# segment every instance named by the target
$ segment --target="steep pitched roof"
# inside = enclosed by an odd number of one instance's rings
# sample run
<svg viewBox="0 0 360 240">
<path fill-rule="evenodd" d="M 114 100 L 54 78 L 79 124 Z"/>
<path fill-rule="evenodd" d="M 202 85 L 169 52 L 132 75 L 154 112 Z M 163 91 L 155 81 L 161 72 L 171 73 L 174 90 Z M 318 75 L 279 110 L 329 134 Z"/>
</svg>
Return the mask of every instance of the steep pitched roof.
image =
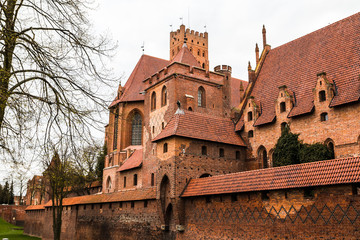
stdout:
<svg viewBox="0 0 360 240">
<path fill-rule="evenodd" d="M 198 139 L 228 144 L 242 146 L 246 146 L 244 142 L 240 136 L 235 133 L 234 129 L 234 125 L 231 120 L 226 118 L 216 117 L 210 115 L 204 114 L 188 111 L 184 111 L 185 114 L 175 114 L 170 120 L 166 126 L 159 135 L 158 135 L 151 141 L 156 141 L 172 136 L 178 136 L 196 139 Z"/>
<path fill-rule="evenodd" d="M 356 183 L 360 182 L 360 157 L 353 158 L 328 160 L 303 164 L 294 165 L 256 170 L 236 173 L 216 176 L 206 178 L 192 179 L 181 196 L 183 197 L 233 193 L 282 189 L 295 188 L 341 184 L 352 183 Z"/>
<path fill-rule="evenodd" d="M 130 201 L 142 200 L 149 199 L 156 199 L 156 193 L 155 188 L 147 188 L 145 189 L 139 189 L 123 191 L 104 194 L 88 195 L 81 196 L 68 198 L 63 198 L 63 206 L 77 205 L 82 204 L 105 203 L 111 202 Z M 48 207 L 52 207 L 52 202 L 51 200 L 42 206 Z"/>
<path fill-rule="evenodd" d="M 193 55 L 188 49 L 186 44 L 184 44 L 180 51 L 177 54 L 173 59 L 171 62 L 178 62 L 190 65 L 190 66 L 201 67 L 201 66 Z"/>
<path fill-rule="evenodd" d="M 231 92 L 231 107 L 238 107 L 240 104 L 240 85 L 242 84 L 244 91 L 249 83 L 246 81 L 235 78 L 232 77 L 230 82 Z"/>
<path fill-rule="evenodd" d="M 123 88 L 123 93 L 120 97 L 115 99 L 110 105 L 109 108 L 115 105 L 120 102 L 139 101 L 143 101 L 145 96 L 140 94 L 144 89 L 143 80 L 160 70 L 169 64 L 170 62 L 166 60 L 146 55 L 142 55 L 134 69 Z"/>
<path fill-rule="evenodd" d="M 360 100 L 360 82 L 359 78 L 360 68 L 360 12 L 354 15 L 325 27 L 274 49 L 270 50 L 261 69 L 252 91 L 251 95 L 263 103 L 263 112 L 254 125 L 259 125 L 271 122 L 275 116 L 275 110 L 274 101 L 278 95 L 278 87 L 282 85 L 287 85 L 288 89 L 294 92 L 296 99 L 296 105 L 290 113 L 289 117 L 300 115 L 311 112 L 314 106 L 312 89 L 316 86 L 317 74 L 321 72 L 326 72 L 327 78 L 335 83 L 337 93 L 330 105 L 331 107 Z"/>
<path fill-rule="evenodd" d="M 136 149 L 132 154 L 117 171 L 119 172 L 128 170 L 136 168 L 141 166 L 143 159 L 143 153 L 142 149 Z"/>
</svg>

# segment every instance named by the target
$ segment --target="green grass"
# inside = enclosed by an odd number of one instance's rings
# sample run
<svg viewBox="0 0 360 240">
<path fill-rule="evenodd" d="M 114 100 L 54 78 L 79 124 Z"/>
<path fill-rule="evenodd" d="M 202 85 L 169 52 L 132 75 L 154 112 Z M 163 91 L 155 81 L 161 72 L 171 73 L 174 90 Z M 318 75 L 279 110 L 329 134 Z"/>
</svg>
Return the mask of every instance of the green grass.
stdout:
<svg viewBox="0 0 360 240">
<path fill-rule="evenodd" d="M 23 235 L 23 228 L 21 227 L 16 226 L 6 222 L 6 221 L 1 218 L 0 219 L 0 240 L 4 239 L 2 238 L 7 238 L 10 240 L 40 240 L 40 238 L 32 237 L 25 235 Z"/>
</svg>

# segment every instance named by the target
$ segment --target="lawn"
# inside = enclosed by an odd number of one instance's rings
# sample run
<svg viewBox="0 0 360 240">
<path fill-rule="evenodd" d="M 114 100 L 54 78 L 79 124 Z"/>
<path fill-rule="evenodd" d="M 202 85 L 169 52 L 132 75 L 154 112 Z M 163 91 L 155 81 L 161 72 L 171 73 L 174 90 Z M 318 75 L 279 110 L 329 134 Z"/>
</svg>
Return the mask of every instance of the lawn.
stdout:
<svg viewBox="0 0 360 240">
<path fill-rule="evenodd" d="M 40 238 L 32 237 L 25 235 L 23 235 L 23 228 L 21 227 L 16 226 L 6 222 L 6 221 L 1 218 L 0 219 L 0 240 L 4 238 L 8 238 L 10 240 L 40 240 Z"/>
</svg>

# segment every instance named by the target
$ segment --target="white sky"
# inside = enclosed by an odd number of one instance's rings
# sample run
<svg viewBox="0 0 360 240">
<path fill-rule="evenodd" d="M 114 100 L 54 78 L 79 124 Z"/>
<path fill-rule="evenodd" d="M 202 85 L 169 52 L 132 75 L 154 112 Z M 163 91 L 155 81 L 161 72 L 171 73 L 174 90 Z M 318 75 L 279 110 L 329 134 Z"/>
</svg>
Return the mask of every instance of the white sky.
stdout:
<svg viewBox="0 0 360 240">
<path fill-rule="evenodd" d="M 105 32 L 118 43 L 116 55 L 111 64 L 114 69 L 115 74 L 120 75 L 125 74 L 121 82 L 124 84 L 142 54 L 141 45 L 145 41 L 145 54 L 169 60 L 169 33 L 173 24 L 173 30 L 179 29 L 182 16 L 185 26 L 200 32 L 204 31 L 205 24 L 209 35 L 209 60 L 211 69 L 217 65 L 224 64 L 232 66 L 234 76 L 248 81 L 247 72 L 247 61 L 251 61 L 253 68 L 255 64 L 255 43 L 259 43 L 260 51 L 262 51 L 262 25 L 265 24 L 267 31 L 267 43 L 274 48 L 358 12 L 360 8 L 360 0 L 311 0 L 292 1 L 288 0 L 263 0 L 259 1 L 229 0 L 218 1 L 214 0 L 201 0 L 197 1 L 185 0 L 181 1 L 165 0 L 98 0 L 99 5 L 93 17 L 94 29 L 99 32 Z"/>
<path fill-rule="evenodd" d="M 169 60 L 169 33 L 172 25 L 173 30 L 179 29 L 182 16 L 185 26 L 202 33 L 206 24 L 209 35 L 209 52 L 210 68 L 220 64 L 226 64 L 232 66 L 233 76 L 247 81 L 247 64 L 249 60 L 255 67 L 255 43 L 259 43 L 260 51 L 262 51 L 262 25 L 265 24 L 267 31 L 267 43 L 274 48 L 358 12 L 360 8 L 360 0 L 303 0 L 299 1 L 283 0 L 263 0 L 259 1 L 239 0 L 200 0 L 196 1 L 186 0 L 181 1 L 165 0 L 95 0 L 98 5 L 90 15 L 94 34 L 105 34 L 118 44 L 113 58 L 108 64 L 113 68 L 115 76 L 121 77 L 123 86 L 127 79 L 142 54 L 141 46 L 145 41 L 145 54 Z M 4 183 L 4 179 L 11 173 L 3 165 L 0 169 L 0 183 Z M 38 166 L 34 166 L 31 174 L 41 174 L 42 170 Z M 118 87 L 114 86 L 113 92 L 108 93 L 114 97 Z"/>
</svg>

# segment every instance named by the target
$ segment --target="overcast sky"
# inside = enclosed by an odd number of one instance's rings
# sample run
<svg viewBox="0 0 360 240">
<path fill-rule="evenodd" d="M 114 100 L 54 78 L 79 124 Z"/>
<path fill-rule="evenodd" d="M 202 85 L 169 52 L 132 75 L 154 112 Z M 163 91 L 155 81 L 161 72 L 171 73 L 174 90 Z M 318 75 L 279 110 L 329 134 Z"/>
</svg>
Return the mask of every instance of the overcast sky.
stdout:
<svg viewBox="0 0 360 240">
<path fill-rule="evenodd" d="M 303 0 L 299 1 L 279 0 L 246 1 L 240 0 L 229 1 L 225 0 L 221 1 L 210 0 L 190 1 L 148 0 L 144 1 L 136 0 L 98 0 L 99 6 L 92 16 L 94 29 L 99 32 L 108 34 L 118 45 L 115 56 L 111 64 L 115 73 L 119 76 L 124 73 L 122 84 L 124 84 L 142 54 L 141 46 L 145 41 L 145 54 L 169 60 L 169 31 L 178 29 L 182 22 L 189 28 L 203 33 L 205 24 L 209 37 L 209 53 L 210 69 L 220 64 L 226 64 L 232 66 L 233 76 L 247 81 L 247 61 L 251 61 L 253 68 L 255 64 L 255 43 L 257 43 L 262 51 L 262 25 L 265 24 L 267 31 L 267 43 L 274 48 L 316 30 L 356 13 L 360 8 L 360 0 L 341 1 L 336 0 Z"/>
<path fill-rule="evenodd" d="M 105 34 L 118 44 L 112 60 L 109 64 L 113 69 L 115 76 L 121 77 L 123 86 L 142 54 L 141 45 L 145 42 L 145 54 L 169 60 L 169 31 L 178 29 L 182 22 L 189 28 L 203 33 L 206 29 L 209 34 L 209 53 L 210 69 L 219 64 L 226 64 L 232 66 L 233 76 L 247 81 L 247 61 L 251 61 L 253 68 L 255 64 L 255 43 L 257 43 L 262 51 L 262 25 L 265 24 L 267 31 L 267 43 L 274 48 L 358 12 L 360 8 L 360 0 L 332 0 L 292 1 L 288 0 L 246 1 L 240 0 L 228 1 L 202 0 L 198 1 L 142 0 L 96 0 L 98 5 L 90 15 L 93 34 Z M 3 166 L 0 170 L 0 184 L 5 178 L 10 173 Z M 42 170 L 39 166 L 35 166 L 29 177 L 33 174 L 41 174 Z M 118 87 L 114 86 L 113 92 L 108 93 L 114 97 Z"/>
</svg>

